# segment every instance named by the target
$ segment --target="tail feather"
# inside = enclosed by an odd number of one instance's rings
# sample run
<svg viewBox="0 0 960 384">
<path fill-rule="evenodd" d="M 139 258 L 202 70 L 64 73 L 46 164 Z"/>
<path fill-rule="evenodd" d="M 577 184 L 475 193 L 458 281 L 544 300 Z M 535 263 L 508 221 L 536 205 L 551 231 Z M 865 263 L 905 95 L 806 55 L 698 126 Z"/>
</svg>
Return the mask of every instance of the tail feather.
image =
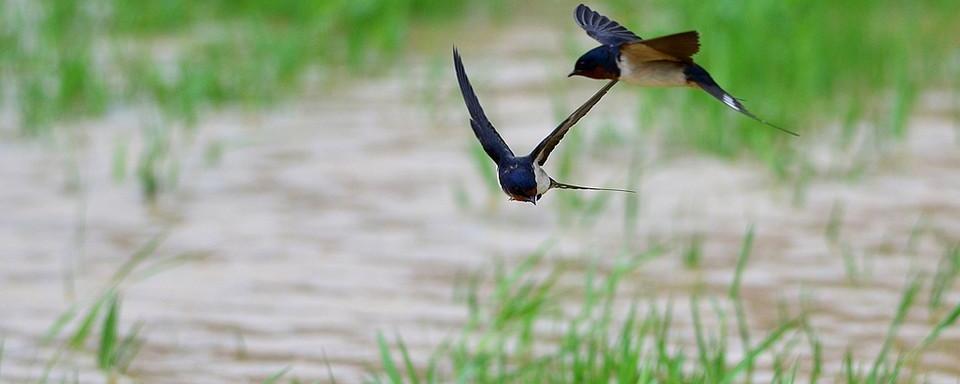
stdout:
<svg viewBox="0 0 960 384">
<path fill-rule="evenodd" d="M 574 185 L 557 182 L 556 180 L 550 179 L 551 184 L 550 187 L 552 189 L 565 189 L 586 190 L 609 191 L 621 192 L 632 193 L 637 193 L 632 190 L 621 189 L 607 188 L 601 188 L 581 186 Z"/>
<path fill-rule="evenodd" d="M 705 69 L 698 65 L 691 63 L 685 68 L 684 73 L 688 80 L 696 85 L 715 98 L 722 102 L 730 108 L 743 114 L 757 121 L 791 135 L 795 136 L 799 136 L 799 134 L 773 124 L 756 116 L 745 108 L 738 98 L 734 97 L 724 90 L 716 83 Z"/>
</svg>

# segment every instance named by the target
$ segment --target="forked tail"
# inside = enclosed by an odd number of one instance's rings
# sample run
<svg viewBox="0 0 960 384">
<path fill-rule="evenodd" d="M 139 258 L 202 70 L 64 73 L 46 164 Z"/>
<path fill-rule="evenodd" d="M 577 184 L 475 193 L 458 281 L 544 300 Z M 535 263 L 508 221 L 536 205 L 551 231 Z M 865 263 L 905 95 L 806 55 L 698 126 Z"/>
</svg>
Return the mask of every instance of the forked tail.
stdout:
<svg viewBox="0 0 960 384">
<path fill-rule="evenodd" d="M 758 117 L 746 109 L 739 100 L 724 90 L 716 83 L 705 69 L 694 63 L 689 63 L 683 71 L 688 81 L 693 83 L 732 109 L 741 113 L 757 121 L 791 135 L 796 136 L 800 136 L 795 132 L 791 131 L 768 122 Z"/>
<path fill-rule="evenodd" d="M 552 189 L 565 189 L 586 190 L 609 191 L 621 192 L 632 193 L 637 193 L 632 190 L 621 189 L 607 188 L 601 188 L 581 186 L 574 185 L 562 183 L 556 181 L 551 178 L 550 181 L 551 182 L 550 187 Z"/>
</svg>

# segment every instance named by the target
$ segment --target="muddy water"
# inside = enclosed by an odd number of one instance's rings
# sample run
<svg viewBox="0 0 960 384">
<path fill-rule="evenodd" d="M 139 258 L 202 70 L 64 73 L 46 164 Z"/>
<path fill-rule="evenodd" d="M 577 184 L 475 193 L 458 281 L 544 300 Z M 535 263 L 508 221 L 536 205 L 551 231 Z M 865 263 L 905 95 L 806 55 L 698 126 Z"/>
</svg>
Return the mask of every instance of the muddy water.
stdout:
<svg viewBox="0 0 960 384">
<path fill-rule="evenodd" d="M 133 182 L 115 184 L 110 171 L 116 143 L 144 122 L 138 111 L 118 111 L 102 121 L 77 124 L 84 144 L 73 146 L 5 140 L 0 146 L 0 213 L 0 332 L 6 342 L 0 380 L 15 382 L 40 378 L 57 350 L 40 342 L 49 325 L 73 303 L 86 304 L 137 248 L 159 233 L 168 234 L 150 260 L 180 257 L 170 267 L 123 287 L 123 325 L 144 322 L 146 342 L 128 377 L 136 381 L 166 383 L 228 383 L 260 380 L 289 366 L 291 376 L 324 381 L 330 369 L 339 382 L 360 382 L 377 363 L 376 332 L 401 333 L 418 360 L 465 320 L 465 308 L 451 299 L 456 280 L 499 259 L 512 263 L 553 240 L 551 259 L 580 260 L 664 242 L 669 252 L 645 264 L 626 290 L 636 296 L 681 301 L 695 290 L 721 296 L 733 275 L 734 261 L 747 226 L 756 226 L 756 247 L 742 283 L 751 325 L 759 335 L 775 326 L 778 302 L 797 303 L 806 295 L 812 322 L 823 342 L 828 374 L 840 370 L 839 359 L 849 346 L 856 357 L 868 362 L 878 350 L 908 276 L 914 271 L 931 273 L 948 245 L 960 241 L 960 153 L 945 96 L 931 93 L 912 122 L 910 138 L 874 159 L 858 179 L 814 179 L 800 199 L 793 188 L 773 181 L 763 168 L 747 161 L 729 162 L 693 156 L 663 160 L 649 144 L 601 145 L 601 131 L 613 121 L 622 137 L 633 138 L 635 93 L 619 85 L 583 124 L 579 161 L 569 181 L 591 185 L 625 186 L 632 152 L 640 147 L 639 213 L 635 228 L 625 232 L 622 197 L 616 197 L 586 225 L 559 210 L 561 192 L 550 192 L 538 207 L 510 202 L 488 190 L 467 153 L 472 137 L 452 81 L 442 81 L 430 108 L 420 102 L 429 69 L 418 64 L 412 76 L 398 75 L 320 94 L 262 113 L 220 113 L 203 120 L 194 146 L 221 143 L 226 149 L 219 165 L 210 168 L 196 150 L 183 156 L 180 189 L 152 205 L 142 203 Z M 541 59 L 513 43 L 484 47 L 484 56 L 464 49 L 466 63 L 490 116 L 518 152 L 532 147 L 557 119 L 551 100 L 557 85 L 552 76 L 567 66 Z M 918 366 L 934 382 L 954 382 L 960 375 L 960 329 L 949 330 Z M 81 382 L 101 382 L 92 353 L 64 354 L 49 374 L 52 379 L 79 377 Z M 914 345 L 940 315 L 926 312 L 927 286 L 900 333 L 898 345 Z M 703 267 L 689 270 L 681 262 L 682 247 L 694 235 L 703 237 Z M 811 137 L 804 136 L 804 147 L 826 167 L 845 161 Z M 587 97 L 600 84 L 570 80 L 563 102 L 568 106 Z M 824 229 L 835 206 L 843 206 L 839 245 L 828 242 Z M 854 254 L 860 277 L 852 282 L 845 271 L 842 248 Z M 676 324 L 682 336 L 691 323 L 678 313 Z M 946 295 L 947 306 L 960 301 L 956 285 Z M 514 65 L 503 65 L 508 52 L 522 52 Z M 919 220 L 922 229 L 910 247 L 908 241 Z"/>
</svg>

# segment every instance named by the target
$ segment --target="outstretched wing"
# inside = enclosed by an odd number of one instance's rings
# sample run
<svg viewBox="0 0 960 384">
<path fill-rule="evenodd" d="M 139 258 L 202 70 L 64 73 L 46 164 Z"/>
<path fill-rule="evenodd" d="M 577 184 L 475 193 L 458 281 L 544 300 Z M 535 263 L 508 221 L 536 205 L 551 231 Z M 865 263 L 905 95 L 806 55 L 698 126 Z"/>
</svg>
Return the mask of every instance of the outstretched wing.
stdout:
<svg viewBox="0 0 960 384">
<path fill-rule="evenodd" d="M 640 41 L 642 39 L 618 23 L 596 12 L 585 5 L 581 4 L 576 7 L 574 14 L 575 20 L 586 32 L 590 36 L 602 44 L 610 46 L 619 46 L 625 43 Z"/>
<path fill-rule="evenodd" d="M 470 123 L 475 134 L 487 155 L 498 165 L 505 159 L 512 158 L 514 154 L 486 117 L 466 74 L 463 66 L 461 58 L 456 48 L 454 48 L 453 53 L 455 68 L 461 92 L 465 103 L 471 117 Z"/>
<path fill-rule="evenodd" d="M 621 52 L 629 57 L 631 62 L 668 61 L 688 62 L 692 61 L 691 57 L 699 51 L 699 34 L 695 31 L 688 31 L 666 36 L 624 44 L 621 48 Z"/>
<path fill-rule="evenodd" d="M 530 154 L 529 157 L 533 159 L 540 165 L 544 165 L 551 151 L 557 146 L 564 136 L 581 118 L 587 114 L 590 110 L 607 92 L 610 88 L 618 82 L 618 80 L 612 80 L 598 91 L 587 101 L 576 110 L 569 116 L 545 138 L 544 138 Z"/>
</svg>

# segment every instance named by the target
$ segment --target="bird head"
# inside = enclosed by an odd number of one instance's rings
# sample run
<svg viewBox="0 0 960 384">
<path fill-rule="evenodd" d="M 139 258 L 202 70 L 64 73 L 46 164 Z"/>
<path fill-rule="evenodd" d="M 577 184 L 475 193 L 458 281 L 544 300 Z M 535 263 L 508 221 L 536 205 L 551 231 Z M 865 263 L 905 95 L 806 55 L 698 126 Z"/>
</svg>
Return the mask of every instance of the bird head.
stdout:
<svg viewBox="0 0 960 384">
<path fill-rule="evenodd" d="M 619 79 L 620 71 L 617 65 L 615 53 L 611 47 L 603 46 L 599 46 L 585 53 L 576 61 L 574 69 L 568 76 L 582 76 L 595 79 Z"/>
</svg>

